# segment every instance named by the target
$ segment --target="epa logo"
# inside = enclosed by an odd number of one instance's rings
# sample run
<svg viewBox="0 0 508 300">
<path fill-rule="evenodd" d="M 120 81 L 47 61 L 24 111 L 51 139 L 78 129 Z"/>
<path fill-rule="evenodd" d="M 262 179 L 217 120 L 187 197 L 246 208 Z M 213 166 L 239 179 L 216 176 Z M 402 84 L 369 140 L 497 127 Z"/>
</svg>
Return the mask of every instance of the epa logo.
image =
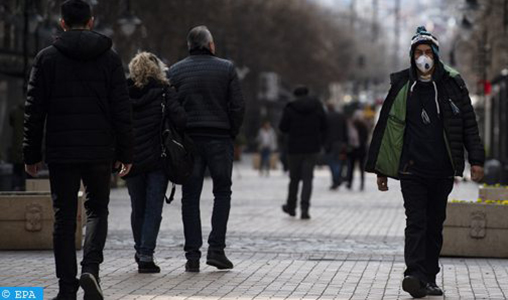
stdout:
<svg viewBox="0 0 508 300">
<path fill-rule="evenodd" d="M 37 293 L 32 290 L 23 289 L 21 290 L 10 289 L 10 290 L 6 289 L 2 291 L 0 300 L 3 298 L 4 299 L 41 299 L 42 295 L 38 298 Z"/>
</svg>

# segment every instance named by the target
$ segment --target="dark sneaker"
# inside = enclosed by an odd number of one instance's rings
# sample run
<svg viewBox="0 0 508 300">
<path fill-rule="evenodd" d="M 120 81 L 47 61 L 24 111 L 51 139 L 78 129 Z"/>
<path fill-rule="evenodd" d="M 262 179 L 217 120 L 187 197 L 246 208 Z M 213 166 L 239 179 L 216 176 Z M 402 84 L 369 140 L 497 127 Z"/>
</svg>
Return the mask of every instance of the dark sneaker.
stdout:
<svg viewBox="0 0 508 300">
<path fill-rule="evenodd" d="M 233 267 L 233 263 L 225 256 L 224 252 L 220 251 L 210 251 L 212 252 L 208 252 L 206 264 L 213 266 L 219 269 L 220 270 L 228 269 L 232 269 Z"/>
<path fill-rule="evenodd" d="M 98 279 L 93 274 L 89 273 L 83 273 L 80 278 L 80 285 L 84 291 L 84 300 L 102 300 L 104 299 L 103 295 Z"/>
<path fill-rule="evenodd" d="M 188 272 L 199 272 L 200 270 L 200 261 L 198 260 L 187 260 L 187 261 L 185 265 L 185 271 Z"/>
<path fill-rule="evenodd" d="M 309 220 L 310 218 L 310 216 L 308 212 L 303 211 L 301 214 L 301 219 L 304 220 Z"/>
<path fill-rule="evenodd" d="M 290 210 L 287 205 L 283 205 L 282 207 L 282 211 L 288 214 L 293 217 L 296 215 L 294 208 L 293 210 Z"/>
<path fill-rule="evenodd" d="M 428 283 L 426 286 L 427 295 L 434 296 L 441 296 L 444 294 L 441 288 L 438 287 L 437 284 L 433 283 Z"/>
<path fill-rule="evenodd" d="M 422 298 L 426 296 L 427 295 L 427 291 L 424 284 L 417 278 L 413 276 L 409 275 L 410 276 L 405 276 L 402 282 L 402 289 L 406 292 L 410 294 L 413 298 Z"/>
<path fill-rule="evenodd" d="M 159 266 L 156 265 L 154 261 L 147 262 L 141 261 L 138 264 L 138 273 L 160 273 L 161 270 Z"/>
</svg>

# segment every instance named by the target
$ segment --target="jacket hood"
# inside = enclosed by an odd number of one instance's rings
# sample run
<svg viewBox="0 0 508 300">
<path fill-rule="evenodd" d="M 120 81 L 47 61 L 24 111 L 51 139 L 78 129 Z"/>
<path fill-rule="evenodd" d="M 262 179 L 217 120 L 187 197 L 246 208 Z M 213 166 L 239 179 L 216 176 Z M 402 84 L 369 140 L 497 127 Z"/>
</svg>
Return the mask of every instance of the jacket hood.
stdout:
<svg viewBox="0 0 508 300">
<path fill-rule="evenodd" d="M 68 57 L 75 60 L 84 61 L 94 60 L 95 59 L 112 48 L 112 40 L 109 38 L 96 32 L 88 30 L 71 30 L 62 33 L 56 40 L 53 45 L 63 54 Z"/>
<path fill-rule="evenodd" d="M 296 111 L 302 114 L 310 114 L 314 112 L 320 108 L 321 104 L 316 98 L 307 96 L 306 97 L 302 97 L 298 98 L 294 101 L 289 103 L 289 107 L 293 108 Z"/>
</svg>

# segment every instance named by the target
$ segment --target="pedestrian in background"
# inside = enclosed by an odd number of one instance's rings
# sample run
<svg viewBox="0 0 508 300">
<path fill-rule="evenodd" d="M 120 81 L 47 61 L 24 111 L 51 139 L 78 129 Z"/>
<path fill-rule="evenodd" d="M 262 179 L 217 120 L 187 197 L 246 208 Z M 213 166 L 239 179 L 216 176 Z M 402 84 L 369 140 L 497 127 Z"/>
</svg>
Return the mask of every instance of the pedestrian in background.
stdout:
<svg viewBox="0 0 508 300">
<path fill-rule="evenodd" d="M 162 110 L 165 110 L 164 114 L 168 115 L 177 129 L 184 130 L 186 119 L 185 112 L 178 101 L 174 89 L 170 87 L 165 71 L 166 66 L 153 53 L 141 52 L 134 57 L 129 64 L 130 77 L 128 81 L 129 92 L 133 113 L 134 149 L 134 158 L 131 172 L 125 177 L 132 207 L 131 224 L 135 245 L 135 260 L 138 265 L 138 273 L 160 273 L 160 267 L 155 264 L 154 257 L 156 242 L 162 218 L 162 213 L 165 195 L 168 184 L 168 179 L 161 167 L 161 157 L 162 151 L 160 134 L 162 119 Z"/>
<path fill-rule="evenodd" d="M 326 116 L 327 124 L 327 131 L 324 148 L 331 173 L 332 181 L 332 185 L 330 186 L 330 190 L 335 190 L 339 188 L 342 183 L 343 173 L 343 168 L 346 163 L 348 139 L 348 129 L 346 119 L 344 115 L 336 109 L 334 103 L 328 103 L 327 106 L 328 111 Z"/>
<path fill-rule="evenodd" d="M 23 149 L 27 173 L 36 177 L 43 160 L 41 145 L 44 136 L 46 141 L 45 159 L 49 167 L 51 191 L 55 216 L 53 240 L 56 266 L 56 274 L 59 279 L 59 293 L 55 299 L 75 299 L 79 284 L 84 290 L 84 299 L 103 299 L 99 276 L 99 266 L 103 261 L 103 252 L 108 230 L 108 208 L 110 192 L 110 180 L 113 162 L 120 170 L 120 176 L 126 176 L 131 169 L 133 141 L 131 114 L 128 92 L 121 59 L 112 49 L 112 39 L 92 31 L 93 19 L 90 5 L 82 0 L 68 0 L 61 5 L 61 25 L 63 32 L 54 43 L 37 54 L 31 72 L 27 92 Z M 75 238 L 78 198 L 81 179 L 85 190 L 86 230 L 83 254 L 81 278 L 77 280 L 77 270 Z"/>
<path fill-rule="evenodd" d="M 186 132 L 193 138 L 195 149 L 195 158 L 193 174 L 182 187 L 182 214 L 184 226 L 185 243 L 184 248 L 186 254 L 187 262 L 185 267 L 187 272 L 199 272 L 199 265 L 201 254 L 200 249 L 202 245 L 202 234 L 200 214 L 200 200 L 203 184 L 205 169 L 209 169 L 213 184 L 214 203 L 212 217 L 212 229 L 208 240 L 209 244 L 206 263 L 219 269 L 233 269 L 233 264 L 225 255 L 227 225 L 231 206 L 231 195 L 233 159 L 233 141 L 238 134 L 243 121 L 245 108 L 239 81 L 234 64 L 227 60 L 216 57 L 214 40 L 209 30 L 204 26 L 198 26 L 191 29 L 187 37 L 189 56 L 173 65 L 169 70 L 171 82 L 177 90 L 179 100 L 182 104 L 187 114 Z"/>
<path fill-rule="evenodd" d="M 257 139 L 258 143 L 258 148 L 260 156 L 260 166 L 259 164 L 260 175 L 263 175 L 263 170 L 267 176 L 269 176 L 269 172 L 271 167 L 271 158 L 272 154 L 277 148 L 277 137 L 275 131 L 272 127 L 269 121 L 264 121 L 263 125 L 259 131 Z"/>
<path fill-rule="evenodd" d="M 25 190 L 26 173 L 24 167 L 22 146 L 23 144 L 24 108 L 24 104 L 18 104 L 10 111 L 9 118 L 9 124 L 12 128 L 12 134 L 11 145 L 9 149 L 9 156 L 8 161 L 12 163 L 13 167 L 12 188 L 13 191 L 21 191 Z"/>
<path fill-rule="evenodd" d="M 357 110 L 348 121 L 349 132 L 352 137 L 347 158 L 348 163 L 347 174 L 347 188 L 351 189 L 353 185 L 355 169 L 358 166 L 360 174 L 360 190 L 364 191 L 365 171 L 365 159 L 367 152 L 367 147 L 369 132 L 368 126 L 364 118 L 361 110 Z"/>
<path fill-rule="evenodd" d="M 326 114 L 320 101 L 315 97 L 309 95 L 309 91 L 307 87 L 302 86 L 294 89 L 295 100 L 287 104 L 284 109 L 279 129 L 288 136 L 288 159 L 290 180 L 287 201 L 282 207 L 283 212 L 295 217 L 296 213 L 297 197 L 300 181 L 302 181 L 302 188 L 300 204 L 301 215 L 301 219 L 310 219 L 309 211 L 314 168 L 326 134 Z"/>
<path fill-rule="evenodd" d="M 371 142 L 366 170 L 377 174 L 377 184 L 380 191 L 388 191 L 387 178 L 400 179 L 406 217 L 405 242 L 404 254 L 406 266 L 402 288 L 414 298 L 443 295 L 443 291 L 437 286 L 436 277 L 439 272 L 439 257 L 443 241 L 443 223 L 445 219 L 448 196 L 453 188 L 454 176 L 462 176 L 464 169 L 464 148 L 468 151 L 472 179 L 477 182 L 482 179 L 485 154 L 479 133 L 476 117 L 465 83 L 457 71 L 445 65 L 440 61 L 438 40 L 422 26 L 418 28 L 411 41 L 410 56 L 410 68 L 391 75 L 391 88 L 383 105 Z"/>
</svg>

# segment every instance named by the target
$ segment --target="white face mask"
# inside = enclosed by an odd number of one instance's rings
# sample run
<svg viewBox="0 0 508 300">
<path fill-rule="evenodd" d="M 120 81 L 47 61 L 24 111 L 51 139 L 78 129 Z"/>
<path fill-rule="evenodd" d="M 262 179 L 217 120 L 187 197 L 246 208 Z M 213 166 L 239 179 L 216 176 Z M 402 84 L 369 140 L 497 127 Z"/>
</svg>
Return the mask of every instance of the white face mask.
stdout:
<svg viewBox="0 0 508 300">
<path fill-rule="evenodd" d="M 423 73 L 428 73 L 432 68 L 434 64 L 434 63 L 433 59 L 425 55 L 421 55 L 415 62 L 418 69 Z"/>
</svg>

